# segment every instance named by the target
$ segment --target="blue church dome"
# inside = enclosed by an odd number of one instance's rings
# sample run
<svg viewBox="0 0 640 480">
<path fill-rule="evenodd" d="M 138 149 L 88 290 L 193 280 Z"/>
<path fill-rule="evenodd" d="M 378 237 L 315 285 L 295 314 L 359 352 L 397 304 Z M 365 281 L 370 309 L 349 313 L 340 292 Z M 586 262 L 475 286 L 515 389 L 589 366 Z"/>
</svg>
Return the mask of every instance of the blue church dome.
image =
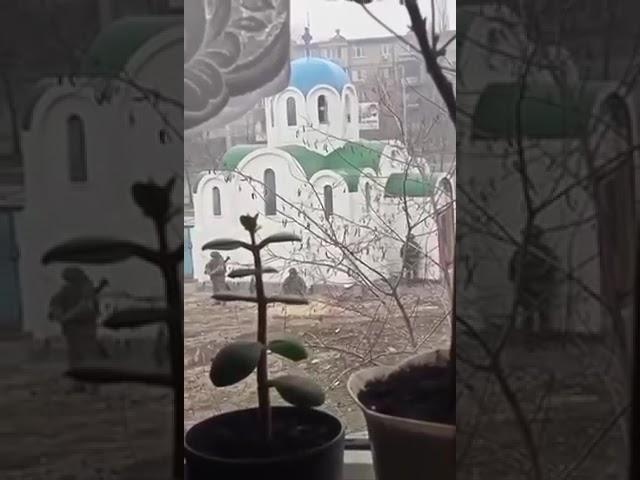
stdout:
<svg viewBox="0 0 640 480">
<path fill-rule="evenodd" d="M 295 60 L 291 62 L 291 70 L 289 86 L 297 88 L 306 96 L 312 89 L 318 85 L 328 85 L 335 88 L 340 94 L 344 86 L 350 83 L 349 77 L 343 68 L 332 61 L 320 58 L 309 57 Z"/>
</svg>

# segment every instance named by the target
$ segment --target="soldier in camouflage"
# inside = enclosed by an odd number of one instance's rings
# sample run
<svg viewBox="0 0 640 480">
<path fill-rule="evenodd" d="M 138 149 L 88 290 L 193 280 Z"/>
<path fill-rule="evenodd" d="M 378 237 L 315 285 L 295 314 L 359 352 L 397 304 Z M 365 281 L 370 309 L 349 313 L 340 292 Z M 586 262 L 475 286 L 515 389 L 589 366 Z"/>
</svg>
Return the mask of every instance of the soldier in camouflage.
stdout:
<svg viewBox="0 0 640 480">
<path fill-rule="evenodd" d="M 554 251 L 544 242 L 542 229 L 535 225 L 530 228 L 530 233 L 526 253 L 521 245 L 517 248 L 509 264 L 509 279 L 515 286 L 520 274 L 520 289 L 517 301 L 518 311 L 522 313 L 524 331 L 530 333 L 534 332 L 537 319 L 539 331 L 547 331 L 551 329 L 551 309 L 558 284 L 558 272 L 555 264 L 558 259 Z"/>
<path fill-rule="evenodd" d="M 224 291 L 228 291 L 229 287 L 226 283 L 226 263 L 228 259 L 223 259 L 220 253 L 216 251 L 211 253 L 211 259 L 205 267 L 205 274 L 208 275 L 212 284 L 212 291 L 213 295 Z"/>
<path fill-rule="evenodd" d="M 66 268 L 63 272 L 62 276 L 65 283 L 60 290 L 51 299 L 49 309 L 49 319 L 53 322 L 59 323 L 67 343 L 69 367 L 74 368 L 84 362 L 107 357 L 106 349 L 99 343 L 97 332 L 98 328 L 97 321 L 99 313 L 99 307 L 97 299 L 97 292 L 107 285 L 105 281 L 96 289 L 91 281 L 80 268 Z"/>
<path fill-rule="evenodd" d="M 413 234 L 409 234 L 406 242 L 402 247 L 400 252 L 403 263 L 403 268 L 407 280 L 415 280 L 419 278 L 419 266 L 422 253 L 415 240 L 415 236 Z"/>
<path fill-rule="evenodd" d="M 307 289 L 306 284 L 295 268 L 290 268 L 288 277 L 283 281 L 282 288 L 282 293 L 286 295 L 305 296 Z"/>
</svg>

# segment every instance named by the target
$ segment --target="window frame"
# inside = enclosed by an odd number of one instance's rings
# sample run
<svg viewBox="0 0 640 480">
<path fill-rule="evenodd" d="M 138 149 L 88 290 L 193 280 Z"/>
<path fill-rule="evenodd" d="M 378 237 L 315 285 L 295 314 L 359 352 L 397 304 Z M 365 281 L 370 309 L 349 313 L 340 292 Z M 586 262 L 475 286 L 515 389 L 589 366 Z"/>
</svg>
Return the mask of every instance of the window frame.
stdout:
<svg viewBox="0 0 640 480">
<path fill-rule="evenodd" d="M 297 104 L 296 100 L 294 96 L 288 96 L 285 102 L 286 118 L 288 128 L 289 127 L 297 127 Z"/>
<path fill-rule="evenodd" d="M 316 101 L 317 107 L 318 123 L 321 125 L 329 125 L 329 112 L 327 96 L 324 94 L 319 94 Z M 321 105 L 321 101 L 325 105 Z"/>
<path fill-rule="evenodd" d="M 274 169 L 268 168 L 263 171 L 263 183 L 264 189 L 263 193 L 264 201 L 264 216 L 273 216 L 277 215 L 277 183 Z M 272 181 L 268 180 L 272 177 Z"/>
<path fill-rule="evenodd" d="M 214 217 L 222 217 L 221 195 L 220 188 L 217 186 L 212 186 L 212 208 Z"/>
<path fill-rule="evenodd" d="M 351 111 L 352 109 L 352 104 L 351 97 L 350 93 L 345 93 L 344 107 L 345 111 L 345 120 L 347 124 L 352 124 L 353 122 L 353 116 Z"/>
<path fill-rule="evenodd" d="M 325 184 L 323 188 L 323 209 L 325 220 L 330 221 L 333 216 L 335 212 L 334 207 L 334 203 L 333 186 L 329 184 Z"/>
<path fill-rule="evenodd" d="M 88 169 L 88 160 L 87 149 L 86 130 L 85 123 L 79 115 L 74 113 L 68 116 L 66 121 L 67 135 L 67 165 L 68 169 L 67 173 L 69 182 L 75 185 L 87 184 L 89 178 Z M 81 174 L 76 176 L 76 162 L 80 162 Z M 78 153 L 81 158 L 72 158 Z"/>
<path fill-rule="evenodd" d="M 364 50 L 364 47 L 360 46 L 354 45 L 354 58 L 361 59 L 366 57 Z"/>
</svg>

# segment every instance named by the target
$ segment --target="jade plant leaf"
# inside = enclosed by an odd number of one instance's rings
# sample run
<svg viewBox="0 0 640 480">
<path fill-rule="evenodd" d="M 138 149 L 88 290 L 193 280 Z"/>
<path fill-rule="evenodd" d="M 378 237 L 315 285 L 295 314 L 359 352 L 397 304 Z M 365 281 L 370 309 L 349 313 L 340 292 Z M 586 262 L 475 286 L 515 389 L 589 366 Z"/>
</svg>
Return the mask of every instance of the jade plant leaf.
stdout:
<svg viewBox="0 0 640 480">
<path fill-rule="evenodd" d="M 229 278 L 240 278 L 250 276 L 255 276 L 257 272 L 259 274 L 264 274 L 277 273 L 277 269 L 270 267 L 266 267 L 259 270 L 252 268 L 243 268 L 232 270 L 228 275 Z"/>
<path fill-rule="evenodd" d="M 271 235 L 262 240 L 259 244 L 259 248 L 262 248 L 268 245 L 273 243 L 294 242 L 300 242 L 301 238 L 294 234 L 286 232 L 282 232 L 275 234 Z"/>
<path fill-rule="evenodd" d="M 249 249 L 251 247 L 246 243 L 238 240 L 232 239 L 227 239 L 223 238 L 213 240 L 206 243 L 202 246 L 202 250 L 215 250 L 226 251 L 235 250 L 241 248 Z"/>
<path fill-rule="evenodd" d="M 270 386 L 275 388 L 284 400 L 294 406 L 308 408 L 321 406 L 325 400 L 325 394 L 319 386 L 308 378 L 292 375 L 285 375 L 275 378 L 269 382 Z"/>
<path fill-rule="evenodd" d="M 237 341 L 223 347 L 216 355 L 212 361 L 210 372 L 210 378 L 213 384 L 218 387 L 223 387 L 235 384 L 249 376 L 255 369 L 259 361 L 260 355 L 263 350 L 263 345 L 257 342 L 241 341 Z"/>
<path fill-rule="evenodd" d="M 105 264 L 118 262 L 126 260 L 137 254 L 141 247 L 131 242 L 123 240 L 97 237 L 87 237 L 72 240 L 59 245 L 48 251 L 42 258 L 42 263 L 47 264 L 58 262 L 97 264 Z"/>
<path fill-rule="evenodd" d="M 277 296 L 268 297 L 267 300 L 268 303 L 278 303 L 290 305 L 306 305 L 310 302 L 305 298 L 300 296 L 290 295 L 275 295 Z"/>
<path fill-rule="evenodd" d="M 102 324 L 106 328 L 115 330 L 129 328 L 135 328 L 153 324 L 166 323 L 175 319 L 175 315 L 168 309 L 162 308 L 132 308 L 117 311 L 110 315 Z"/>
<path fill-rule="evenodd" d="M 258 302 L 257 296 L 249 294 L 239 294 L 224 292 L 218 293 L 213 296 L 214 299 L 221 302 L 227 302 L 238 301 L 254 303 Z"/>
<path fill-rule="evenodd" d="M 268 343 L 268 349 L 274 353 L 294 361 L 300 361 L 307 358 L 308 354 L 304 346 L 300 340 L 292 337 L 285 337 L 287 338 L 275 339 Z"/>
</svg>

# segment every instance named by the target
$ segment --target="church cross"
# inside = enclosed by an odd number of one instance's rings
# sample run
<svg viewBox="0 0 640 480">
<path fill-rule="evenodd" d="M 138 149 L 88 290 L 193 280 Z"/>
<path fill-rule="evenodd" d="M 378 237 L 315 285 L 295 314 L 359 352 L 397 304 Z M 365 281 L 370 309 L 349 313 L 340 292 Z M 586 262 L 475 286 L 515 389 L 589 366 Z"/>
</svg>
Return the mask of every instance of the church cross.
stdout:
<svg viewBox="0 0 640 480">
<path fill-rule="evenodd" d="M 302 39 L 305 45 L 305 53 L 307 58 L 310 57 L 310 45 L 313 38 L 311 34 L 310 33 L 310 28 L 306 25 L 305 30 L 305 31 L 302 37 Z"/>
</svg>

